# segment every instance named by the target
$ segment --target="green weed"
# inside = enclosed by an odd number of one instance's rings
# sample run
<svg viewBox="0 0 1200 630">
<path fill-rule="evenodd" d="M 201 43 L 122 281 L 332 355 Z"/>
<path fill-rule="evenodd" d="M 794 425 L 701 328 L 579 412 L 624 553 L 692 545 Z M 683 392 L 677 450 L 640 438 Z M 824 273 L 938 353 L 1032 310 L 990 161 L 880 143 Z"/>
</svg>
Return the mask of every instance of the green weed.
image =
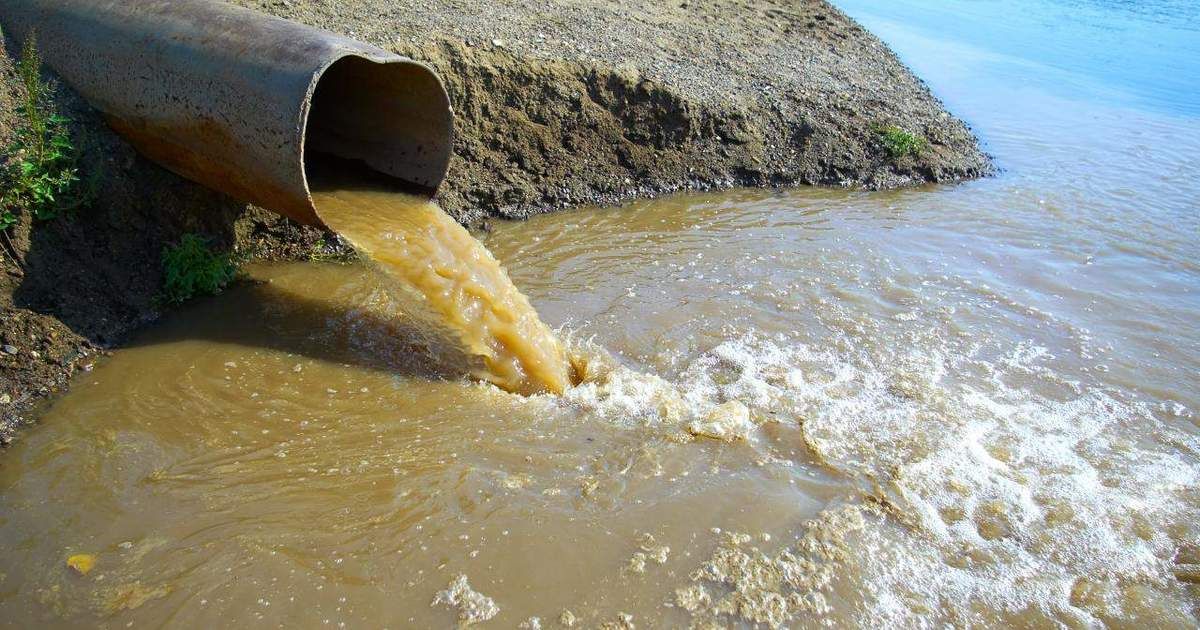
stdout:
<svg viewBox="0 0 1200 630">
<path fill-rule="evenodd" d="M 237 268 L 230 256 L 214 252 L 202 237 L 190 233 L 184 235 L 177 244 L 166 247 L 163 252 L 162 261 L 165 278 L 160 300 L 170 304 L 178 304 L 200 295 L 213 295 L 220 292 L 235 277 Z"/>
<path fill-rule="evenodd" d="M 353 252 L 337 247 L 336 243 L 327 242 L 323 239 L 313 244 L 309 251 L 308 256 L 308 260 L 312 262 L 325 263 L 336 263 L 341 264 L 352 262 L 355 257 Z"/>
<path fill-rule="evenodd" d="M 71 140 L 67 119 L 54 113 L 49 100 L 50 88 L 41 78 L 41 62 L 33 33 L 25 41 L 20 61 L 16 65 L 17 74 L 25 90 L 24 98 L 18 107 L 21 121 L 6 152 L 8 157 L 0 174 L 0 230 L 6 229 L 17 221 L 17 211 L 23 207 L 37 220 L 49 220 L 82 203 L 84 196 L 73 194 L 78 175 L 76 164 L 77 152 Z"/>
<path fill-rule="evenodd" d="M 925 138 L 914 134 L 894 125 L 874 127 L 874 131 L 878 134 L 885 149 L 891 158 L 896 159 L 906 156 L 916 156 L 922 153 L 927 147 L 927 142 Z"/>
</svg>

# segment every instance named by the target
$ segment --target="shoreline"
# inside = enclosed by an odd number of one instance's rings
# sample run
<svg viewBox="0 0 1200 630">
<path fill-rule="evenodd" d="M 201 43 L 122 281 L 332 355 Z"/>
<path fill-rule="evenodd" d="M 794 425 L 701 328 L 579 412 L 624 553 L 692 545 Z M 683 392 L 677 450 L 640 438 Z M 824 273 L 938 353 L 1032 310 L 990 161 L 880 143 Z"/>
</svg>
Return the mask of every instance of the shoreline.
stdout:
<svg viewBox="0 0 1200 630">
<path fill-rule="evenodd" d="M 429 63 L 443 76 L 456 110 L 455 156 L 437 200 L 456 220 L 477 229 L 493 218 L 517 218 L 582 205 L 609 205 L 688 190 L 814 185 L 878 190 L 992 175 L 994 168 L 973 135 L 881 41 L 826 2 L 806 2 L 784 10 L 769 2 L 652 4 L 559 3 L 554 12 L 541 3 L 497 8 L 474 2 L 429 13 L 414 3 L 350 0 L 333 8 L 304 1 L 236 0 L 238 4 L 342 33 Z M 12 440 L 33 404 L 69 386 L 71 377 L 165 311 L 156 299 L 162 282 L 160 251 L 185 233 L 202 233 L 218 248 L 244 259 L 304 260 L 345 252 L 336 237 L 213 193 L 146 161 L 105 125 L 102 118 L 66 86 L 57 85 L 53 100 L 81 150 L 80 173 L 100 191 L 91 203 L 55 220 L 33 223 L 25 212 L 7 233 L 19 263 L 6 250 L 0 282 L 0 445 Z M 16 124 L 15 104 L 20 93 L 11 60 L 18 44 L 9 40 L 0 55 L 0 146 L 8 143 Z M 879 129 L 902 128 L 925 140 L 924 151 L 900 156 L 890 154 Z"/>
</svg>

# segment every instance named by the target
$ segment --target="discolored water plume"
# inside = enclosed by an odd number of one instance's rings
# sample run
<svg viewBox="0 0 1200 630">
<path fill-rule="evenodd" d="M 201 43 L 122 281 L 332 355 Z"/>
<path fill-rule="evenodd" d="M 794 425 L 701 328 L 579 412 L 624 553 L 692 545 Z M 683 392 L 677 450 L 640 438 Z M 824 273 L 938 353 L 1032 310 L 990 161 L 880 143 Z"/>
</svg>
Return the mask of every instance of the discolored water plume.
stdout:
<svg viewBox="0 0 1200 630">
<path fill-rule="evenodd" d="M 508 391 L 527 395 L 544 392 L 560 394 L 571 385 L 572 370 L 559 341 L 487 249 L 429 199 L 397 191 L 386 183 L 343 174 L 325 176 L 313 182 L 313 200 L 327 224 L 350 241 L 406 299 L 408 315 L 420 321 L 430 333 L 429 347 L 434 349 L 440 360 Z"/>
</svg>

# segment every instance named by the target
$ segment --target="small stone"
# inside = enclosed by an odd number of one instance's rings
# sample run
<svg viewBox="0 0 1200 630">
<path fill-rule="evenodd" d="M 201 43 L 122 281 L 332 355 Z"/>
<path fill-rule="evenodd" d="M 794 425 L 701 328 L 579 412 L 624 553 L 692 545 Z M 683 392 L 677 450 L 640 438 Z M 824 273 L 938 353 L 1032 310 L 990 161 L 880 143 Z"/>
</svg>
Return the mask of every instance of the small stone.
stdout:
<svg viewBox="0 0 1200 630">
<path fill-rule="evenodd" d="M 15 355 L 18 353 L 18 349 L 15 346 L 6 344 L 2 346 L 2 350 L 7 354 L 11 355 Z"/>
<path fill-rule="evenodd" d="M 11 403 L 12 399 L 10 395 L 6 393 L 1 395 L 0 396 L 0 404 L 6 405 Z"/>
<path fill-rule="evenodd" d="M 296 364 L 292 369 L 293 372 L 298 373 L 302 371 L 303 367 L 301 364 Z"/>
<path fill-rule="evenodd" d="M 570 610 L 564 609 L 559 617 L 559 623 L 564 627 L 570 628 L 575 626 L 577 619 L 575 615 Z"/>
<path fill-rule="evenodd" d="M 77 573 L 82 576 L 86 575 L 94 568 L 96 561 L 96 556 L 89 554 L 77 554 L 70 556 L 67 560 L 67 565 Z"/>
<path fill-rule="evenodd" d="M 501 39 L 493 39 L 492 41 L 492 45 L 497 48 L 504 48 L 505 44 L 505 42 Z"/>
</svg>

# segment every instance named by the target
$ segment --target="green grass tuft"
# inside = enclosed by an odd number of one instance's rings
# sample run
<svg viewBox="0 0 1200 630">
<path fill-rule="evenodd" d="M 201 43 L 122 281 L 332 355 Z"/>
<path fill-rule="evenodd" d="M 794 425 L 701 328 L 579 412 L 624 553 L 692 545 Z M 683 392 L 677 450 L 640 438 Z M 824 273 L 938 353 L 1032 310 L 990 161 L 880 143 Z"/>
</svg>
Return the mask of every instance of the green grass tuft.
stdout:
<svg viewBox="0 0 1200 630">
<path fill-rule="evenodd" d="M 918 156 L 927 148 L 927 142 L 925 138 L 914 134 L 894 125 L 887 126 L 877 126 L 873 129 L 879 136 L 884 147 L 891 158 L 896 159 L 906 156 Z"/>
<path fill-rule="evenodd" d="M 216 295 L 235 277 L 237 268 L 230 256 L 214 252 L 203 238 L 194 234 L 185 234 L 177 244 L 166 247 L 163 252 L 162 261 L 165 277 L 160 300 L 169 304 L 179 304 L 199 295 Z"/>
<path fill-rule="evenodd" d="M 18 107 L 22 124 L 16 129 L 0 174 L 0 230 L 5 230 L 17 221 L 17 210 L 24 208 L 37 220 L 50 220 L 85 201 L 82 196 L 75 194 L 75 185 L 78 181 L 77 152 L 72 142 L 66 118 L 53 113 L 49 100 L 50 88 L 41 78 L 41 61 L 33 33 L 25 41 L 21 58 L 16 67 L 18 76 L 25 90 L 24 98 Z"/>
<path fill-rule="evenodd" d="M 308 256 L 308 260 L 312 262 L 345 264 L 354 261 L 355 256 L 352 250 L 348 250 L 337 247 L 336 243 L 331 243 L 323 239 L 313 244 L 309 251 Z"/>
</svg>

